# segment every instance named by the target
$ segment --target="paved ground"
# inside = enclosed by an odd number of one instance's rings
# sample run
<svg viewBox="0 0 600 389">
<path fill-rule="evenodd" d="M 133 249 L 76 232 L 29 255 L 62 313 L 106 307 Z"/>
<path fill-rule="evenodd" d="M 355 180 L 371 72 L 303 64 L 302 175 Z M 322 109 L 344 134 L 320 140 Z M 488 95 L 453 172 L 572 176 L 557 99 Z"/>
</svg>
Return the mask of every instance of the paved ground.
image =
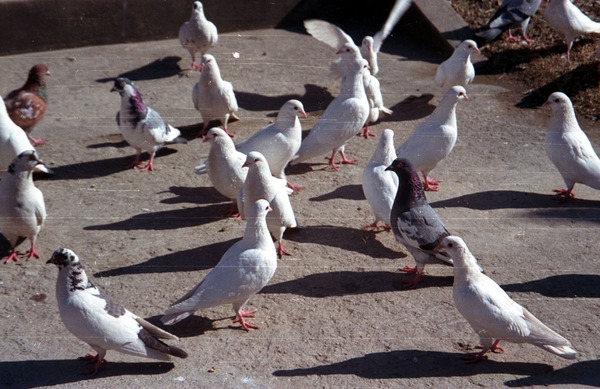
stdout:
<svg viewBox="0 0 600 389">
<path fill-rule="evenodd" d="M 387 232 L 375 233 L 360 229 L 373 218 L 360 186 L 361 172 L 378 142 L 357 137 L 348 143 L 347 154 L 360 162 L 333 172 L 320 158 L 289 169 L 290 180 L 307 188 L 291 198 L 301 228 L 286 233 L 285 243 L 292 256 L 283 259 L 269 285 L 249 302 L 262 329 L 247 333 L 231 325 L 232 308 L 224 306 L 200 312 L 170 330 L 182 338 L 178 345 L 189 352 L 190 358 L 162 364 L 109 352 L 110 366 L 92 379 L 78 373 L 84 368 L 76 358 L 93 350 L 66 331 L 59 318 L 54 295 L 56 268 L 44 264 L 56 247 L 69 247 L 79 254 L 93 281 L 134 312 L 155 322 L 167 306 L 199 281 L 243 232 L 243 222 L 218 216 L 228 202 L 212 189 L 207 177 L 194 175 L 193 168 L 208 152 L 208 147 L 195 137 L 201 122 L 189 96 L 199 74 L 185 70 L 190 61 L 175 39 L 0 57 L 2 95 L 21 83 L 30 65 L 45 61 L 54 75 L 49 80 L 50 108 L 35 134 L 49 141 L 37 150 L 57 174 L 35 180 L 45 196 L 49 216 L 38 242 L 43 259 L 0 266 L 0 386 L 22 388 L 51 386 L 70 387 L 294 388 L 303 387 L 515 387 L 552 384 L 600 386 L 597 344 L 600 327 L 598 229 L 600 192 L 576 186 L 577 199 L 562 205 L 552 199 L 552 190 L 564 184 L 546 156 L 542 145 L 550 111 L 515 109 L 523 90 L 506 75 L 479 75 L 468 89 L 470 100 L 458 106 L 459 139 L 454 151 L 431 175 L 443 180 L 440 191 L 427 196 L 451 231 L 463 237 L 489 275 L 544 322 L 570 340 L 581 355 L 577 361 L 567 361 L 528 345 L 505 344 L 507 353 L 478 364 L 467 364 L 459 357 L 477 344 L 477 337 L 456 310 L 451 299 L 451 268 L 430 266 L 427 277 L 416 290 L 401 289 L 408 277 L 396 270 L 414 262 Z M 270 121 L 286 99 L 300 98 L 309 114 L 302 127 L 309 130 L 338 90 L 338 82 L 327 77 L 332 51 L 306 35 L 279 29 L 223 34 L 214 52 L 225 79 L 234 82 L 242 119 L 229 126 L 241 141 Z M 439 102 L 440 92 L 432 80 L 442 55 L 408 40 L 393 38 L 386 41 L 380 61 L 380 78 L 385 102 L 395 113 L 373 128 L 375 134 L 392 127 L 399 145 Z M 144 173 L 124 168 L 134 151 L 123 142 L 114 121 L 120 98 L 109 91 L 113 77 L 125 75 L 135 80 L 147 103 L 184 132 L 190 143 L 167 148 L 156 161 L 156 171 Z M 595 146 L 600 144 L 596 123 L 581 122 Z"/>
</svg>

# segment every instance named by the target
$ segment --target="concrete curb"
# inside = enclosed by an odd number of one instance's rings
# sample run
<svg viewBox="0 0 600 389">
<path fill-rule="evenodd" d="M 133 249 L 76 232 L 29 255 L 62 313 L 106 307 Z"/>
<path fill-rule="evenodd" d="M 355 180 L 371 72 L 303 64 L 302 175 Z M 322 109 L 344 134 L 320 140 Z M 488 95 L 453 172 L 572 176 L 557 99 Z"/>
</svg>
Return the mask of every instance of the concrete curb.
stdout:
<svg viewBox="0 0 600 389">
<path fill-rule="evenodd" d="M 81 0 L 77 1 L 61 0 L 0 0 L 0 55 L 4 55 L 97 45 L 176 38 L 180 25 L 189 18 L 192 0 Z M 396 0 L 376 0 L 367 16 L 362 11 L 347 6 L 345 2 L 340 0 L 325 2 L 317 0 L 252 0 L 232 1 L 204 0 L 206 17 L 216 24 L 220 32 L 227 32 L 268 28 L 301 28 L 301 21 L 307 18 L 320 18 L 334 22 L 347 18 L 359 21 L 363 24 L 381 26 Z M 449 55 L 459 42 L 472 36 L 466 24 L 445 0 L 414 0 L 413 5 L 402 19 L 397 28 L 408 34 L 416 35 L 425 43 Z"/>
</svg>

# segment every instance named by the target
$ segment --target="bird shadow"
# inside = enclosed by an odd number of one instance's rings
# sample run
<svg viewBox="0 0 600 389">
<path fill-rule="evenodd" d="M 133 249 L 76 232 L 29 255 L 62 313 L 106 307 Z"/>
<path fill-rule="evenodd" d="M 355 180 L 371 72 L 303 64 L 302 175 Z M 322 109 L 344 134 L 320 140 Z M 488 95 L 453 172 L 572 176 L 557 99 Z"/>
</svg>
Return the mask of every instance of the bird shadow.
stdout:
<svg viewBox="0 0 600 389">
<path fill-rule="evenodd" d="M 502 285 L 503 290 L 511 292 L 534 292 L 548 297 L 559 298 L 600 298 L 600 276 L 593 274 L 562 274 L 523 283 Z"/>
<path fill-rule="evenodd" d="M 52 168 L 55 173 L 52 177 L 53 180 L 76 180 L 103 177 L 108 176 L 131 169 L 128 165 L 133 161 L 134 156 L 120 157 L 64 165 Z M 177 150 L 168 148 L 161 148 L 156 154 L 155 159 L 157 159 L 177 152 Z M 147 161 L 148 155 L 144 152 L 141 157 L 141 161 Z M 144 175 L 144 172 L 139 173 Z"/>
<path fill-rule="evenodd" d="M 93 225 L 84 227 L 84 230 L 116 230 L 120 231 L 137 230 L 154 230 L 158 231 L 201 226 L 223 218 L 219 214 L 222 204 L 212 204 L 207 206 L 155 212 L 147 212 L 133 216 L 128 219 L 101 225 Z"/>
<path fill-rule="evenodd" d="M 388 248 L 375 238 L 376 232 L 339 226 L 325 225 L 320 225 L 289 229 L 286 233 L 285 239 L 299 243 L 308 243 L 340 248 L 346 251 L 350 251 L 360 253 L 375 258 L 397 259 L 406 257 L 406 254 L 392 250 Z"/>
<path fill-rule="evenodd" d="M 466 377 L 484 374 L 539 375 L 552 373 L 552 366 L 545 364 L 521 362 L 498 362 L 489 360 L 474 364 L 469 364 L 460 358 L 465 354 L 444 352 L 416 350 L 412 349 L 373 353 L 339 362 L 311 367 L 286 370 L 276 370 L 272 374 L 279 377 L 289 377 L 315 375 L 336 375 L 347 374 L 369 379 L 397 379 L 401 378 L 410 379 L 428 377 Z"/>
<path fill-rule="evenodd" d="M 352 185 L 346 185 L 339 187 L 335 188 L 332 192 L 326 193 L 322 195 L 310 198 L 309 197 L 309 201 L 322 201 L 338 199 L 355 200 L 366 200 L 364 193 L 362 189 L 362 185 L 358 184 L 354 184 Z"/>
<path fill-rule="evenodd" d="M 202 335 L 210 331 L 215 331 L 219 329 L 214 326 L 215 322 L 222 319 L 213 320 L 194 314 L 172 325 L 166 326 L 160 321 L 161 315 L 154 316 L 146 319 L 147 321 L 180 338 L 188 338 Z"/>
<path fill-rule="evenodd" d="M 88 382 L 109 377 L 132 375 L 153 375 L 164 374 L 174 369 L 174 364 L 170 362 L 138 362 L 134 363 L 116 362 L 110 362 L 94 376 L 82 374 L 86 369 L 84 362 L 73 359 L 67 360 L 43 360 L 9 361 L 0 362 L 0 383 L 3 388 L 24 389 L 53 386 L 79 382 L 83 381 Z"/>
<path fill-rule="evenodd" d="M 598 374 L 600 367 L 600 360 L 589 360 L 574 363 L 561 369 L 545 374 L 532 374 L 528 377 L 506 381 L 504 384 L 508 387 L 531 387 L 538 386 L 543 387 L 555 385 L 562 385 L 566 386 L 579 385 L 593 387 L 600 387 L 600 377 Z"/>
<path fill-rule="evenodd" d="M 212 186 L 206 187 L 192 187 L 170 186 L 168 191 L 177 197 L 168 198 L 168 199 L 161 200 L 161 203 L 170 204 L 180 204 L 184 203 L 189 204 L 212 204 L 217 203 L 230 202 L 231 200 L 221 194 Z"/>
<path fill-rule="evenodd" d="M 600 64 L 597 60 L 593 62 L 585 63 L 566 73 L 546 84 L 532 91 L 522 98 L 515 106 L 521 108 L 536 108 L 542 105 L 547 99 L 549 95 L 557 91 L 563 92 L 569 96 L 574 96 L 583 90 L 598 88 L 600 81 Z"/>
<path fill-rule="evenodd" d="M 168 78 L 178 74 L 182 71 L 178 63 L 182 58 L 178 56 L 168 56 L 163 58 L 157 59 L 147 64 L 135 69 L 122 73 L 115 77 L 109 77 L 97 79 L 94 82 L 103 83 L 113 82 L 117 77 L 125 77 L 133 81 L 150 80 Z"/>
<path fill-rule="evenodd" d="M 389 108 L 394 112 L 389 115 L 385 115 L 381 116 L 380 121 L 381 123 L 390 122 L 395 122 L 417 120 L 428 116 L 435 110 L 436 106 L 430 103 L 434 96 L 435 95 L 427 93 L 419 96 L 411 95 Z"/>
<path fill-rule="evenodd" d="M 229 240 L 215 243 L 187 250 L 184 250 L 163 255 L 152 258 L 144 262 L 94 273 L 94 277 L 100 278 L 134 274 L 166 273 L 198 271 L 210 269 L 216 266 L 223 254 L 235 243 L 242 238 L 235 238 Z"/>
<path fill-rule="evenodd" d="M 122 134 L 108 134 L 100 137 L 103 142 L 92 144 L 87 146 L 87 148 L 92 149 L 97 149 L 109 147 L 116 148 L 124 148 L 130 145 L 123 138 Z"/>
<path fill-rule="evenodd" d="M 563 203 L 556 201 L 556 196 L 530 192 L 525 192 L 510 190 L 491 190 L 468 194 L 448 199 L 429 203 L 433 207 L 460 207 L 479 210 L 508 209 L 539 209 L 531 212 L 541 214 L 550 213 L 552 217 L 581 218 L 581 211 L 585 210 L 586 219 L 598 219 L 600 216 L 600 210 L 598 210 L 599 201 L 575 198 Z M 547 209 L 543 212 L 541 209 Z"/>
<path fill-rule="evenodd" d="M 304 277 L 265 286 L 259 293 L 272 294 L 291 294 L 314 298 L 323 298 L 341 296 L 400 291 L 405 290 L 404 283 L 409 280 L 402 273 L 382 271 L 338 271 L 331 272 L 311 274 Z M 423 277 L 421 283 L 417 284 L 419 288 L 430 287 L 446 287 L 452 285 L 452 277 Z"/>
<path fill-rule="evenodd" d="M 251 92 L 237 91 L 235 93 L 238 104 L 241 108 L 251 111 L 278 111 L 282 107 L 284 103 L 291 99 L 296 99 L 302 102 L 304 107 L 305 112 L 309 113 L 321 111 L 325 110 L 334 98 L 332 94 L 326 87 L 310 84 L 304 84 L 305 91 L 303 95 L 293 94 L 274 96 L 267 96 Z"/>
</svg>

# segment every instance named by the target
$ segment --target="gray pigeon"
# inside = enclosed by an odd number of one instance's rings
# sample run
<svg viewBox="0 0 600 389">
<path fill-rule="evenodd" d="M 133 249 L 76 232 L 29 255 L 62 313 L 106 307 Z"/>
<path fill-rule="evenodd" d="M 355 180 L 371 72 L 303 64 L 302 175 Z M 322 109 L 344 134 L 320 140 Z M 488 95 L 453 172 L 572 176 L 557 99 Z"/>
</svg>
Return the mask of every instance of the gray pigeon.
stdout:
<svg viewBox="0 0 600 389">
<path fill-rule="evenodd" d="M 30 250 L 24 255 L 28 259 L 33 257 L 40 258 L 35 249 L 36 239 L 46 218 L 46 212 L 43 194 L 33 183 L 32 173 L 36 166 L 43 163 L 35 150 L 26 150 L 19 154 L 10 165 L 0 181 L 0 231 L 11 244 L 11 251 L 9 255 L 3 258 L 5 262 L 12 261 L 17 261 L 16 247 L 26 239 L 31 241 Z"/>
<path fill-rule="evenodd" d="M 156 152 L 166 144 L 179 143 L 184 144 L 188 141 L 181 137 L 180 131 L 167 123 L 162 118 L 156 111 L 144 104 L 142 97 L 139 91 L 129 79 L 120 77 L 116 79 L 111 92 L 118 92 L 121 97 L 121 106 L 116 118 L 117 123 L 125 139 L 137 152 L 134 161 L 128 167 L 138 168 L 141 170 L 154 170 L 153 166 L 153 162 Z M 140 156 L 142 151 L 147 151 L 150 155 L 149 162 L 144 166 L 140 167 Z"/>
<path fill-rule="evenodd" d="M 427 202 L 421 182 L 417 173 L 408 160 L 398 158 L 386 169 L 394 172 L 398 175 L 399 181 L 398 191 L 394 200 L 390 216 L 390 222 L 395 239 L 404 246 L 414 258 L 416 264 L 415 268 L 405 267 L 400 271 L 415 274 L 415 278 L 404 285 L 408 288 L 416 287 L 426 264 L 438 264 L 453 265 L 452 259 L 442 253 L 434 252 L 434 248 L 439 245 L 444 238 L 450 234 L 436 213 Z"/>
<path fill-rule="evenodd" d="M 188 353 L 178 348 L 164 343 L 160 339 L 178 340 L 177 337 L 155 326 L 124 308 L 115 300 L 90 282 L 77 255 L 69 249 L 61 248 L 55 251 L 47 263 L 56 265 L 59 270 L 56 286 L 56 295 L 60 316 L 66 328 L 78 338 L 88 344 L 98 353 L 94 356 L 90 354 L 81 358 L 95 365 L 87 374 L 95 375 L 105 362 L 104 358 L 108 350 L 113 350 L 132 355 L 165 361 L 171 360 L 169 355 L 181 358 L 186 358 Z"/>
<path fill-rule="evenodd" d="M 520 28 L 524 40 L 529 43 L 533 43 L 535 41 L 527 37 L 526 32 L 530 19 L 536 12 L 540 6 L 542 0 L 504 0 L 500 7 L 488 21 L 488 22 L 474 34 L 488 42 L 493 40 L 505 31 L 509 30 L 508 40 L 519 40 L 511 34 L 511 29 L 516 28 Z"/>
</svg>

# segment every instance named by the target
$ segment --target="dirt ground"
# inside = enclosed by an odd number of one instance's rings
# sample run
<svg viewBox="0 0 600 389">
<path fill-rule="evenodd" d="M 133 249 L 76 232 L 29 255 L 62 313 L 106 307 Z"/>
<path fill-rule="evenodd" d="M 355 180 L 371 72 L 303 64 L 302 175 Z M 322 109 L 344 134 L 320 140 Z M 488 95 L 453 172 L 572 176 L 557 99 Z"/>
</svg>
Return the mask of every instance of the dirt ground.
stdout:
<svg viewBox="0 0 600 389">
<path fill-rule="evenodd" d="M 521 387 L 541 385 L 600 386 L 597 344 L 600 327 L 600 249 L 597 244 L 600 218 L 600 192 L 576 185 L 576 199 L 563 204 L 554 201 L 552 190 L 564 184 L 544 152 L 543 141 L 550 115 L 549 108 L 525 109 L 514 107 L 526 89 L 508 74 L 478 76 L 468 89 L 469 100 L 458 106 L 459 139 L 454 150 L 431 174 L 442 181 L 439 192 L 428 193 L 428 199 L 452 232 L 462 237 L 488 273 L 518 302 L 571 341 L 580 354 L 577 361 L 567 361 L 529 345 L 505 344 L 506 352 L 474 365 L 459 358 L 478 344 L 478 338 L 452 304 L 452 268 L 427 266 L 428 274 L 416 289 L 404 290 L 402 284 L 411 277 L 397 270 L 415 262 L 388 232 L 368 232 L 361 227 L 374 219 L 361 190 L 361 174 L 379 139 L 354 138 L 348 142 L 346 152 L 359 163 L 332 171 L 321 158 L 288 169 L 289 180 L 307 188 L 291 197 L 300 228 L 287 231 L 283 242 L 292 255 L 281 260 L 274 278 L 247 306 L 259 310 L 253 322 L 262 328 L 247 333 L 231 323 L 233 312 L 229 305 L 205 310 L 168 329 L 182 339 L 176 344 L 190 354 L 189 358 L 165 364 L 108 351 L 108 367 L 92 378 L 79 374 L 85 367 L 76 358 L 93 350 L 70 334 L 61 323 L 54 294 L 57 269 L 44 263 L 58 246 L 76 251 L 92 281 L 132 311 L 156 323 L 167 306 L 197 283 L 243 233 L 244 222 L 219 216 L 229 203 L 211 187 L 207 176 L 194 175 L 193 168 L 208 154 L 208 145 L 195 138 L 202 122 L 191 101 L 191 90 L 200 75 L 187 69 L 191 60 L 175 39 L 0 57 L 0 91 L 3 95 L 22 83 L 29 67 L 43 61 L 50 66 L 48 113 L 34 133 L 48 142 L 37 149 L 56 175 L 35 178 L 45 197 L 49 216 L 37 242 L 42 259 L 0 266 L 0 386 L 13 388 L 58 387 L 276 388 Z M 339 82 L 329 77 L 328 68 L 334 52 L 309 36 L 279 29 L 223 34 L 213 51 L 225 79 L 234 84 L 242 118 L 229 126 L 238 142 L 273 120 L 280 106 L 291 97 L 301 99 L 310 117 L 301 121 L 305 131 L 311 128 L 338 90 Z M 384 42 L 379 76 L 386 104 L 395 113 L 371 128 L 378 135 L 386 128 L 393 128 L 398 146 L 439 102 L 440 94 L 432 79 L 443 56 L 410 40 L 393 37 Z M 119 95 L 109 92 L 113 78 L 120 74 L 133 79 L 147 103 L 184 132 L 190 143 L 166 148 L 155 161 L 155 172 L 140 172 L 124 167 L 135 151 L 124 143 L 114 120 L 119 104 Z M 600 145 L 597 122 L 579 121 L 594 145 Z M 358 38 L 362 32 L 348 31 Z"/>
</svg>

